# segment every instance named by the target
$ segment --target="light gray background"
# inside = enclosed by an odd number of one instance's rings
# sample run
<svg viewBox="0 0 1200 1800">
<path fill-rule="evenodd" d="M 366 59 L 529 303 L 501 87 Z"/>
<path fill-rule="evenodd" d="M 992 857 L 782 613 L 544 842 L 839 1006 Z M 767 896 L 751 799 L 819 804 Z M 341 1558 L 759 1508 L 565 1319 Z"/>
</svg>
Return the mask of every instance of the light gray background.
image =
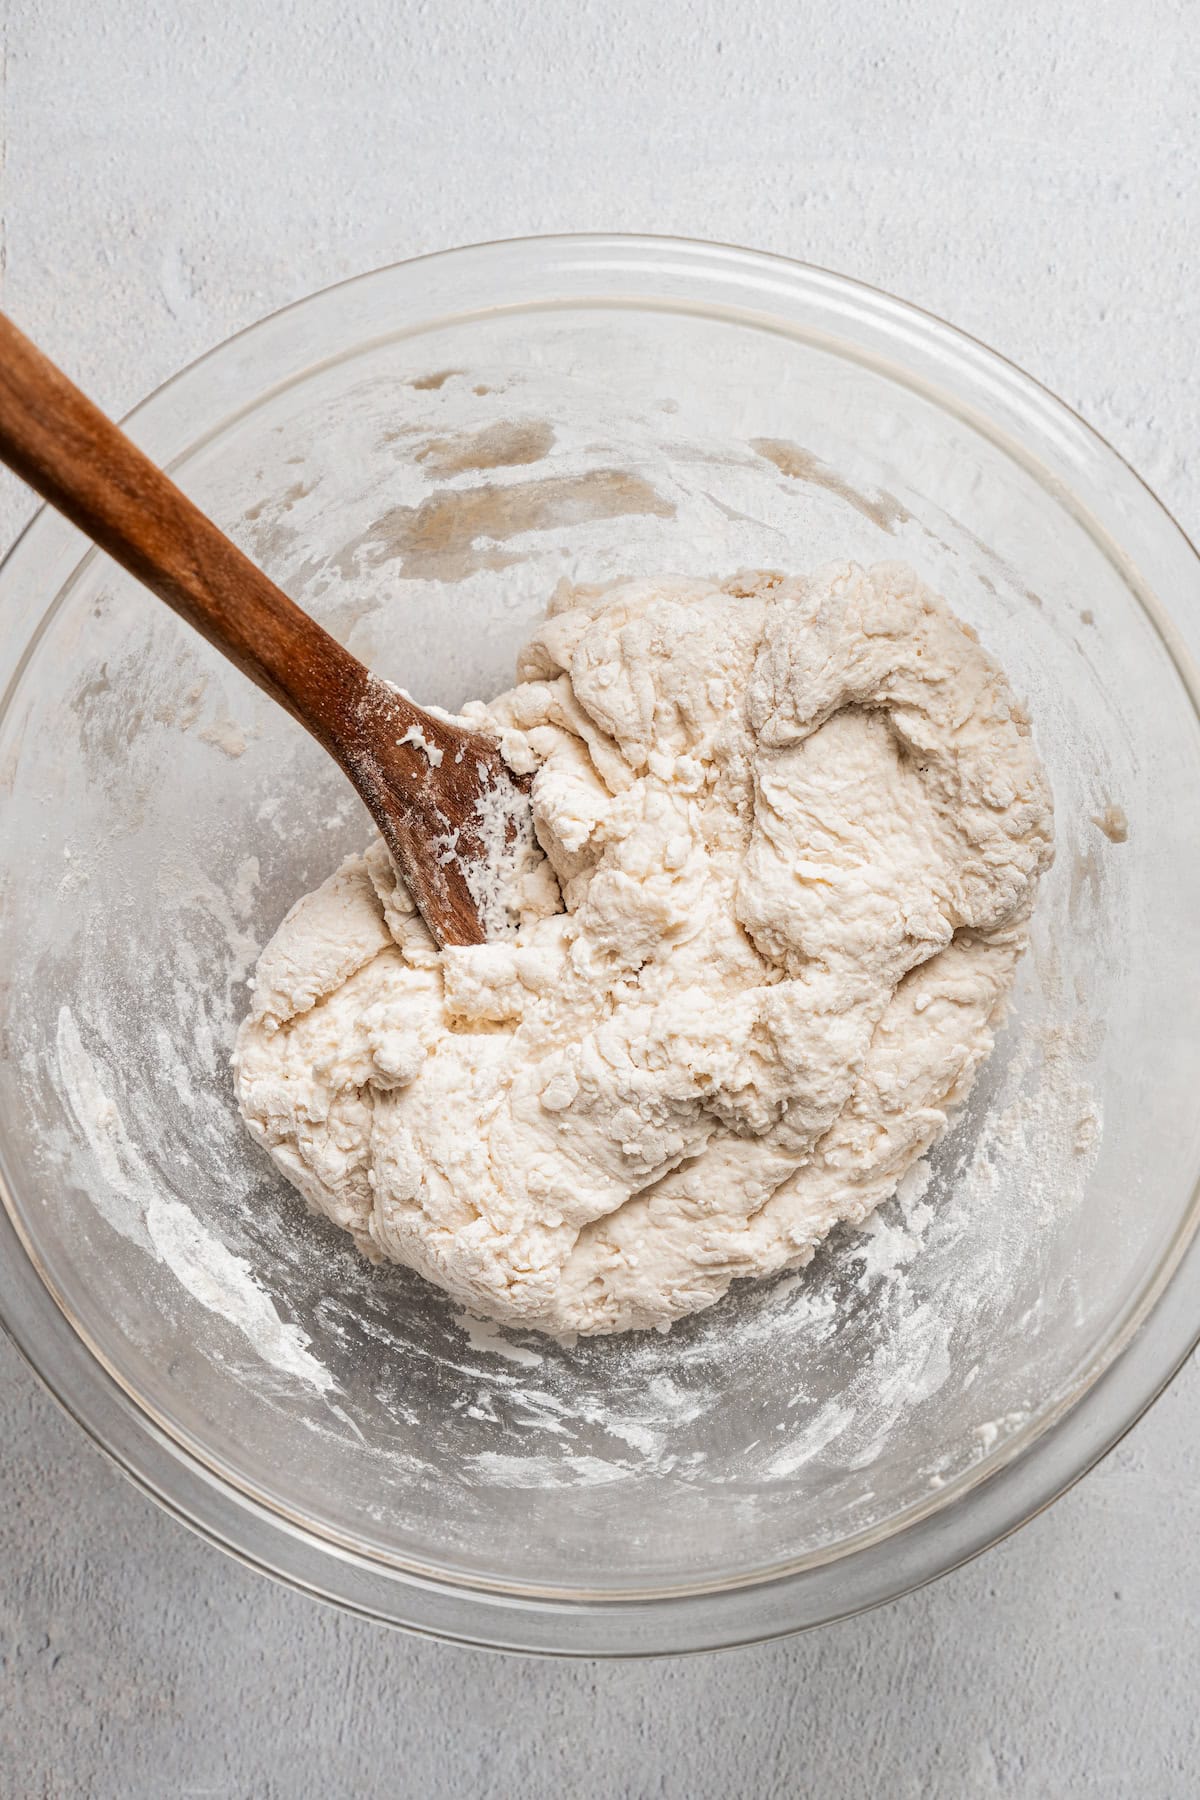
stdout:
<svg viewBox="0 0 1200 1800">
<path fill-rule="evenodd" d="M 243 7 L 217 0 L 8 0 L 2 24 L 2 304 L 118 415 L 180 365 L 270 309 L 364 268 L 463 241 L 533 232 L 614 227 L 740 241 L 848 271 L 944 314 L 1005 352 L 1072 402 L 1136 464 L 1194 536 L 1198 531 L 1200 13 L 1184 0 L 841 1 L 665 0 L 258 0 Z M 705 1660 L 638 1666 L 523 1663 L 410 1640 L 330 1612 L 245 1572 L 159 1513 L 108 1466 L 0 1344 L 0 1796 L 30 1796 L 540 1796 L 1190 1795 L 1200 1782 L 1194 1663 L 1200 1648 L 1200 1374 L 1192 1367 L 1102 1469 L 1016 1539 L 933 1589 L 866 1618 L 787 1644 Z M 10 539 L 31 508 L 11 480 L 0 486 L 0 537 Z"/>
</svg>

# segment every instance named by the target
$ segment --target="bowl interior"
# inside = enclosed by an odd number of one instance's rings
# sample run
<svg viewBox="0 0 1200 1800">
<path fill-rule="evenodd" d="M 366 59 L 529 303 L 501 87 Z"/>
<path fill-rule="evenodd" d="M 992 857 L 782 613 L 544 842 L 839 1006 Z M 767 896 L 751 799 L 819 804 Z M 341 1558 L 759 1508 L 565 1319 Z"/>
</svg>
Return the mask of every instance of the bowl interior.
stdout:
<svg viewBox="0 0 1200 1800">
<path fill-rule="evenodd" d="M 448 707 L 508 684 L 516 650 L 559 580 L 813 566 L 828 558 L 907 559 L 981 632 L 1029 705 L 1057 798 L 1058 847 L 1008 1025 L 970 1103 L 943 1143 L 864 1232 L 838 1235 L 805 1273 L 740 1291 L 672 1332 L 564 1345 L 480 1326 L 405 1271 L 368 1269 L 333 1228 L 314 1220 L 243 1133 L 227 1062 L 255 955 L 290 903 L 369 836 L 367 819 L 339 774 L 293 724 L 104 558 L 85 556 L 56 595 L 27 554 L 8 565 L 4 601 L 47 616 L 12 685 L 3 717 L 3 1159 L 16 1217 L 48 1284 L 95 1352 L 161 1427 L 234 1486 L 323 1540 L 475 1585 L 602 1596 L 719 1585 L 844 1552 L 955 1496 L 1052 1419 L 1113 1349 L 1187 1228 L 1200 1158 L 1197 855 L 1180 817 L 1200 782 L 1197 713 L 1133 564 L 1018 445 L 892 360 L 763 314 L 609 296 L 601 303 L 519 304 L 424 325 L 323 317 L 282 383 L 241 348 L 240 404 L 205 419 L 200 371 L 189 377 L 195 424 L 173 428 L 176 478 L 293 595 L 382 674 Z"/>
</svg>

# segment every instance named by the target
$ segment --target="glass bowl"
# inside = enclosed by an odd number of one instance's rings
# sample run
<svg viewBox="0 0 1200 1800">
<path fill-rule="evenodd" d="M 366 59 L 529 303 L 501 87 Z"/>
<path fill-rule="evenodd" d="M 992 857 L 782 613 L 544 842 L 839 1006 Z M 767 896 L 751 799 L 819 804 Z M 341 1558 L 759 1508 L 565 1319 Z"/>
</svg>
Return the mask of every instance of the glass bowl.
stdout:
<svg viewBox="0 0 1200 1800">
<path fill-rule="evenodd" d="M 1190 1350 L 1200 1321 L 1200 1261 L 1193 1241 L 1200 1156 L 1200 865 L 1193 814 L 1199 779 L 1197 557 L 1171 519 L 1113 451 L 1033 381 L 940 322 L 853 282 L 759 254 L 682 242 L 602 237 L 499 243 L 374 272 L 277 314 L 203 358 L 133 413 L 130 431 L 277 580 L 382 674 L 445 706 L 508 684 L 517 648 L 559 580 L 905 558 L 976 625 L 1030 706 L 1057 797 L 1058 846 L 1008 1024 L 972 1099 L 940 1147 L 866 1231 L 840 1233 L 804 1274 L 750 1287 L 668 1333 L 561 1344 L 482 1327 L 406 1271 L 370 1269 L 304 1206 L 248 1141 L 234 1106 L 227 1058 L 256 952 L 292 902 L 370 834 L 349 786 L 296 726 L 57 517 L 40 514 L 4 564 L 1 1111 L 4 1200 L 0 1309 L 14 1339 L 69 1411 L 161 1503 L 249 1563 L 358 1612 L 467 1642 L 576 1654 L 668 1653 L 767 1638 L 869 1606 L 948 1569 L 1030 1516 L 1113 1444 Z"/>
</svg>

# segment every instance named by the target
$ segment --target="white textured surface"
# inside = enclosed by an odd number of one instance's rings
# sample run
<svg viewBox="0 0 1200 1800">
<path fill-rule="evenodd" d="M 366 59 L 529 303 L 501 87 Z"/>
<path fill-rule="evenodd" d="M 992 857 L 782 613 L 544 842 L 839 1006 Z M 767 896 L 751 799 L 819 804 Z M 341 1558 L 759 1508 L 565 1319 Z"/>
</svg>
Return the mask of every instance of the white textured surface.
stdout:
<svg viewBox="0 0 1200 1800">
<path fill-rule="evenodd" d="M 941 1135 L 951 1109 L 965 1103 L 1013 984 L 1040 878 L 1053 856 L 1050 794 L 1024 711 L 975 634 L 906 566 L 842 563 L 791 578 L 658 579 L 562 593 L 518 654 L 518 683 L 486 708 L 513 768 L 532 770 L 532 819 L 546 859 L 531 864 L 521 900 L 521 939 L 443 950 L 438 960 L 380 838 L 294 905 L 261 955 L 234 1057 L 238 1101 L 250 1132 L 315 1209 L 350 1234 L 363 1256 L 408 1264 L 482 1318 L 561 1336 L 658 1328 L 718 1302 L 735 1280 L 802 1268 L 839 1221 L 862 1222 Z"/>
<path fill-rule="evenodd" d="M 1197 181 L 1200 14 L 1171 0 L 1052 0 L 985 10 L 950 0 L 823 7 L 806 0 L 576 4 L 301 0 L 265 8 L 10 0 L 3 17 L 2 303 L 116 412 L 203 349 L 273 307 L 359 269 L 454 242 L 531 231 L 608 227 L 735 239 L 838 267 L 947 314 L 1044 378 L 1112 438 L 1195 534 L 1200 530 Z M 1200 1744 L 1192 1669 L 1200 1643 L 1200 1377 L 1192 1367 L 1102 1470 L 1008 1545 L 920 1596 L 818 1636 L 727 1658 L 640 1668 L 528 1664 L 407 1641 L 275 1589 L 190 1537 L 106 1467 L 5 1347 L 0 1352 L 0 1792 L 7 1795 L 379 1796 L 399 1793 L 544 1796 L 1173 1795 L 1191 1792 Z M 0 488 L 0 533 L 9 538 L 30 509 L 13 482 Z"/>
</svg>

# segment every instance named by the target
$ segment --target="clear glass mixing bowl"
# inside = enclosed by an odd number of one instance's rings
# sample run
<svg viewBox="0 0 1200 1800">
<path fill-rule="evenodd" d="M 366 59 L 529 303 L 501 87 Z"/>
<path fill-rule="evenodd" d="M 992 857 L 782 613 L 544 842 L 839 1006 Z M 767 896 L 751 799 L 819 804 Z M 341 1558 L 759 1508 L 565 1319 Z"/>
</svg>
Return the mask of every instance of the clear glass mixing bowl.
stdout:
<svg viewBox="0 0 1200 1800">
<path fill-rule="evenodd" d="M 947 1569 L 1029 1516 L 1115 1441 L 1191 1347 L 1200 1317 L 1200 1256 L 1192 1243 L 1200 1153 L 1200 865 L 1194 821 L 1200 751 L 1192 652 L 1200 639 L 1197 557 L 1168 516 L 1116 455 L 1030 379 L 939 322 L 845 279 L 742 251 L 669 241 L 584 238 L 495 244 L 389 268 L 307 300 L 228 342 L 136 411 L 130 431 L 292 593 L 383 674 L 449 707 L 508 683 L 516 649 L 558 580 L 906 558 L 975 623 L 1029 703 L 1057 796 L 1059 843 L 1010 1021 L 971 1103 L 923 1172 L 866 1232 L 840 1235 L 805 1274 L 742 1291 L 668 1334 L 560 1345 L 481 1329 L 415 1277 L 362 1265 L 337 1231 L 312 1219 L 241 1129 L 227 1063 L 254 956 L 290 903 L 368 836 L 367 820 L 340 775 L 303 733 L 58 518 L 40 514 L 3 567 L 2 922 L 3 1315 L 14 1338 L 69 1411 L 162 1503 L 247 1561 L 360 1612 L 466 1641 L 586 1654 L 675 1651 L 766 1638 L 872 1604 Z"/>
</svg>

